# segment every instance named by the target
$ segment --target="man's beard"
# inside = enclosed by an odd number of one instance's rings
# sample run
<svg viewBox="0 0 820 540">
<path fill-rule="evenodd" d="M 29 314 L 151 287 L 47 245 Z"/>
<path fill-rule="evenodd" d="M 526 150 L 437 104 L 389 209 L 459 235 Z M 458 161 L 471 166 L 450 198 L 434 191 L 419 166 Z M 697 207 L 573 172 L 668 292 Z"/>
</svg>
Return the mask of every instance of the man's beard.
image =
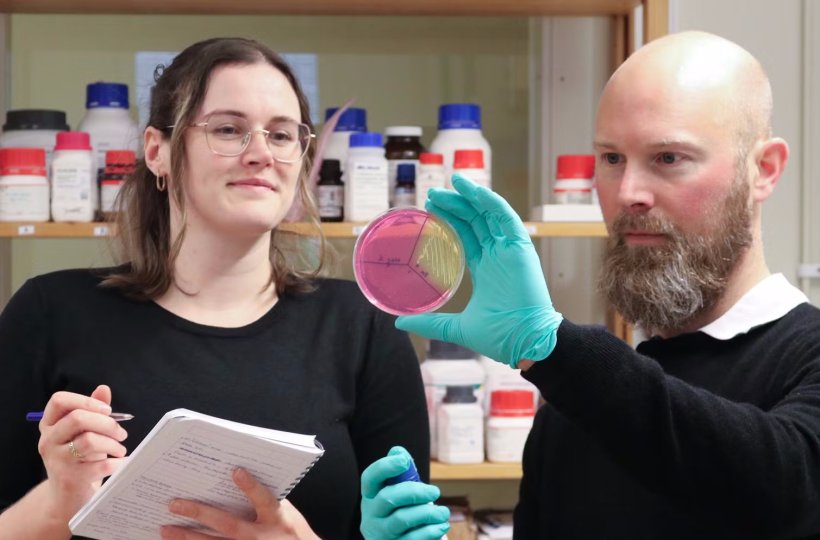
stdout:
<svg viewBox="0 0 820 540">
<path fill-rule="evenodd" d="M 751 209 L 748 202 L 749 186 L 745 181 L 745 175 L 738 175 L 733 190 L 718 212 L 720 217 L 706 234 L 690 235 L 680 232 L 674 224 L 659 216 L 622 214 L 614 222 L 598 285 L 611 303 L 627 321 L 638 325 L 651 332 L 659 332 L 681 328 L 716 303 L 726 289 L 729 276 L 752 242 L 751 223 Z M 667 243 L 659 246 L 627 246 L 623 235 L 626 230 L 666 235 Z"/>
</svg>

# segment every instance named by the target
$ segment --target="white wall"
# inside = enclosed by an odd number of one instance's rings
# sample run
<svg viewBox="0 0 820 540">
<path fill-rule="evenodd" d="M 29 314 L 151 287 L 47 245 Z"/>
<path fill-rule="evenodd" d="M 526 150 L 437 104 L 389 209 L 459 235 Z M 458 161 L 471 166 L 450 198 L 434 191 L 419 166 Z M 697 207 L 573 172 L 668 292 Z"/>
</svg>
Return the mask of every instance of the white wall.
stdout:
<svg viewBox="0 0 820 540">
<path fill-rule="evenodd" d="M 790 142 L 791 155 L 786 171 L 773 195 L 764 205 L 764 241 L 769 268 L 774 272 L 783 272 L 792 283 L 799 284 L 797 270 L 800 262 L 820 262 L 820 223 L 816 211 L 807 216 L 808 226 L 802 227 L 804 197 L 810 208 L 820 208 L 820 160 L 816 151 L 820 144 L 820 54 L 815 52 L 818 41 L 814 36 L 820 29 L 820 2 L 812 0 L 671 0 L 670 5 L 670 31 L 695 29 L 713 32 L 734 41 L 747 49 L 761 61 L 771 80 L 774 97 L 774 133 Z M 814 280 L 807 286 L 814 304 L 820 304 L 820 280 Z M 805 74 L 814 78 L 804 82 L 804 53 L 815 63 Z M 808 247 L 807 260 L 801 261 L 801 247 L 805 234 Z M 815 125 L 814 134 L 804 133 L 806 125 Z M 805 110 L 805 102 L 816 104 L 813 112 Z M 803 177 L 810 179 L 808 188 L 800 188 Z M 809 157 L 805 150 L 809 148 L 814 148 Z M 804 92 L 809 94 L 804 101 Z"/>
</svg>

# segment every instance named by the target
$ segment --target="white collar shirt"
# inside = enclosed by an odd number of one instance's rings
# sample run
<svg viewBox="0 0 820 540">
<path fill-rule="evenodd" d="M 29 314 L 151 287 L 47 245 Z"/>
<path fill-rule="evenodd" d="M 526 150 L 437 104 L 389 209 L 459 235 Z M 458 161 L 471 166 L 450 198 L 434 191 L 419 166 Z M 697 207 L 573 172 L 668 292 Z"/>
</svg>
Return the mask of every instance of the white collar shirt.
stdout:
<svg viewBox="0 0 820 540">
<path fill-rule="evenodd" d="M 798 305 L 809 301 L 803 292 L 789 283 L 783 274 L 777 274 L 768 276 L 757 284 L 751 289 L 722 316 L 699 330 L 715 339 L 728 340 L 738 335 L 746 333 L 754 328 L 781 318 Z"/>
</svg>

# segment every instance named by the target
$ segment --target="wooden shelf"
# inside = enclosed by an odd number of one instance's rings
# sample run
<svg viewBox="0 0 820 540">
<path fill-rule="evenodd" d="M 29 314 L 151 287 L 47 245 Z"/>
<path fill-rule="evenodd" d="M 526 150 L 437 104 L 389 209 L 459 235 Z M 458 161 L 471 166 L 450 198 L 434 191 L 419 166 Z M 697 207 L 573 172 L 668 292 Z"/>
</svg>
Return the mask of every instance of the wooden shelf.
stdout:
<svg viewBox="0 0 820 540">
<path fill-rule="evenodd" d="M 443 464 L 437 461 L 431 461 L 430 475 L 431 481 L 452 480 L 517 480 L 521 478 L 522 474 L 522 467 L 521 463 L 495 463 L 485 462 L 480 464 L 460 465 Z"/>
<path fill-rule="evenodd" d="M 111 223 L 48 223 L 0 223 L 0 238 L 97 238 L 111 236 L 115 230 L 115 225 Z M 535 222 L 527 222 L 525 225 L 530 235 L 537 238 L 554 237 L 603 237 L 607 235 L 605 225 L 600 222 L 554 222 L 549 223 Z M 357 223 L 344 222 L 340 223 L 322 223 L 322 229 L 327 238 L 356 238 L 362 231 L 367 223 Z M 308 223 L 289 223 L 280 226 L 285 229 L 301 234 L 310 234 L 314 231 Z"/>
<path fill-rule="evenodd" d="M 0 12 L 11 13 L 100 14 L 146 14 L 155 15 L 170 14 L 205 15 L 229 14 L 357 15 L 436 15 L 521 16 L 581 16 L 626 15 L 635 7 L 641 4 L 641 0 L 474 0 L 467 2 L 460 0 L 408 0 L 403 2 L 379 0 L 161 0 L 0 0 Z"/>
</svg>

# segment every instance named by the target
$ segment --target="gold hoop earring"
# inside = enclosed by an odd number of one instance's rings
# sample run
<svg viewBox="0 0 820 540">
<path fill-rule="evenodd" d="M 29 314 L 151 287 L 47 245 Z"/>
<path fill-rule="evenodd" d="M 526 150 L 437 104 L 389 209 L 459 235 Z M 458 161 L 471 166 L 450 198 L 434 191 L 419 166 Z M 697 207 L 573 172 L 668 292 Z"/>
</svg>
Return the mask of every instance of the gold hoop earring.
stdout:
<svg viewBox="0 0 820 540">
<path fill-rule="evenodd" d="M 156 186 L 157 190 L 161 192 L 165 191 L 166 187 L 167 187 L 166 180 L 165 176 L 156 175 Z"/>
</svg>

